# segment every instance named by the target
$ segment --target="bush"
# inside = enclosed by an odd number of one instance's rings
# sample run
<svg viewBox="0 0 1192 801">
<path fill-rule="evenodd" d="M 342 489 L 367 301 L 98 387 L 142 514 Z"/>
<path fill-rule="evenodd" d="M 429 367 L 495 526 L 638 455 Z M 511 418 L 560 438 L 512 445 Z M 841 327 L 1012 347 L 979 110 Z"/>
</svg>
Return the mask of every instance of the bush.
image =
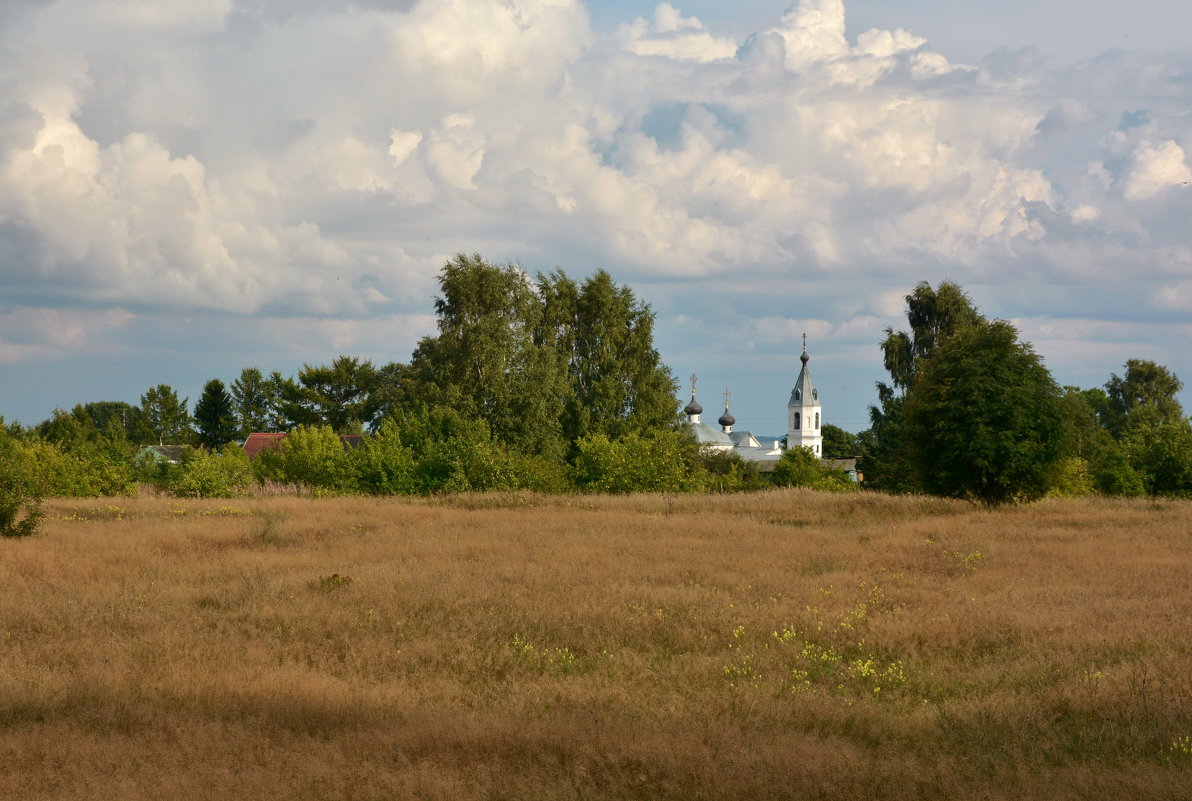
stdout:
<svg viewBox="0 0 1192 801">
<path fill-rule="evenodd" d="M 41 504 L 42 493 L 38 486 L 21 443 L 15 441 L 0 432 L 0 537 L 11 538 L 29 536 L 35 533 L 42 517 Z"/>
<path fill-rule="evenodd" d="M 167 487 L 175 496 L 193 498 L 226 498 L 235 497 L 246 494 L 255 482 L 247 457 L 239 445 L 232 442 L 223 448 L 219 454 L 214 454 L 203 449 L 195 449 L 187 454 L 176 477 Z"/>
<path fill-rule="evenodd" d="M 589 491 L 607 493 L 700 491 L 708 487 L 710 476 L 698 462 L 694 443 L 684 431 L 660 431 L 648 437 L 634 433 L 613 441 L 603 434 L 588 435 L 577 441 L 578 453 L 575 466 L 577 484 Z"/>
<path fill-rule="evenodd" d="M 740 455 L 733 451 L 705 446 L 699 450 L 699 463 L 709 475 L 709 489 L 718 492 L 736 492 L 760 490 L 768 486 L 768 481 L 758 470 L 756 464 L 743 460 Z"/>
<path fill-rule="evenodd" d="M 348 453 L 350 466 L 355 477 L 355 484 L 361 492 L 376 495 L 409 495 L 417 491 L 416 463 L 412 450 L 403 444 L 400 430 L 396 422 L 386 419 L 375 436 L 366 438 L 361 446 Z"/>
<path fill-rule="evenodd" d="M 772 474 L 773 485 L 784 487 L 805 487 L 821 491 L 838 492 L 852 492 L 858 489 L 857 484 L 851 480 L 845 471 L 825 467 L 820 460 L 808 447 L 790 448 L 782 455 Z"/>
<path fill-rule="evenodd" d="M 263 451 L 256 459 L 257 478 L 305 486 L 317 494 L 348 494 L 357 491 L 352 468 L 339 436 L 329 426 L 298 426 L 285 437 L 276 451 Z"/>
</svg>

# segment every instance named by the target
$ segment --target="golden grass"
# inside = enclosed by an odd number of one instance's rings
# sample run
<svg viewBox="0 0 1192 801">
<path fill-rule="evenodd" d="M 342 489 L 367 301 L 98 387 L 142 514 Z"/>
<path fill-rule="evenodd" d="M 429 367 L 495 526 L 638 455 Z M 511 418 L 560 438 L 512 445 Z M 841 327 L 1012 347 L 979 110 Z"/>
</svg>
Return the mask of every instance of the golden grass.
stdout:
<svg viewBox="0 0 1192 801">
<path fill-rule="evenodd" d="M 414 798 L 621 799 L 1192 798 L 1192 503 L 1070 500 L 996 511 L 941 500 L 825 495 L 796 490 L 737 496 L 546 497 L 479 494 L 439 500 L 268 498 L 236 502 L 153 499 L 51 502 L 39 536 L 0 544 L 0 799 Z"/>
</svg>

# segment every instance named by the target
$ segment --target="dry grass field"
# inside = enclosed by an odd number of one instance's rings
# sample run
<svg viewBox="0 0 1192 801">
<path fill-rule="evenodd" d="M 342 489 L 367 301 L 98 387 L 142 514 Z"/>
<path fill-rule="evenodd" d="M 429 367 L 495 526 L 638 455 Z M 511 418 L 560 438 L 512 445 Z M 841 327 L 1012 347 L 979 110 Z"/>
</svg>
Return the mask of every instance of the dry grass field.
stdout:
<svg viewBox="0 0 1192 801">
<path fill-rule="evenodd" d="M 272 498 L 202 503 L 161 499 L 53 501 L 37 537 L 0 541 L 0 799 L 405 799 L 1192 799 L 1192 502 L 1073 501 L 991 511 L 947 501 L 785 491 L 748 496 L 572 498 L 507 495 L 410 500 Z"/>
</svg>

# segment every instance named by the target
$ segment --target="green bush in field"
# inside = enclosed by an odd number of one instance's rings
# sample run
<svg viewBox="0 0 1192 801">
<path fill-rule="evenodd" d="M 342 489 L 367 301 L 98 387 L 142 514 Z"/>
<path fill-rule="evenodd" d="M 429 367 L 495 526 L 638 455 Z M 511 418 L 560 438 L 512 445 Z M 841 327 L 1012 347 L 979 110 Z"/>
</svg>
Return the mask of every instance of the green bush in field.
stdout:
<svg viewBox="0 0 1192 801">
<path fill-rule="evenodd" d="M 302 485 L 319 494 L 350 494 L 356 491 L 350 463 L 338 434 L 330 426 L 298 426 L 285 437 L 276 451 L 266 450 L 258 455 L 255 467 L 258 478 Z"/>
<path fill-rule="evenodd" d="M 10 458 L 20 461 L 31 485 L 43 496 L 74 497 L 99 497 L 131 494 L 135 491 L 136 481 L 129 456 L 127 442 L 122 438 L 106 436 L 92 430 L 92 436 L 51 440 L 32 432 L 22 437 L 14 436 L 6 430 L 3 435 L 6 439 Z M 68 415 L 61 419 L 72 420 Z"/>
<path fill-rule="evenodd" d="M 698 462 L 695 444 L 684 431 L 660 431 L 648 437 L 632 433 L 616 440 L 601 434 L 588 435 L 577 442 L 578 453 L 575 465 L 577 485 L 590 491 L 606 493 L 699 491 L 709 484 L 709 474 Z"/>
<path fill-rule="evenodd" d="M 212 453 L 204 449 L 195 449 L 187 453 L 176 476 L 166 487 L 177 497 L 203 498 L 223 498 L 236 497 L 247 493 L 255 482 L 249 462 L 242 448 L 234 443 L 229 443 L 218 453 Z"/>
<path fill-rule="evenodd" d="M 11 538 L 28 536 L 35 533 L 42 515 L 40 505 L 42 496 L 21 443 L 14 440 L 0 430 L 0 537 Z"/>
<path fill-rule="evenodd" d="M 572 494 L 576 488 L 565 464 L 545 457 L 513 454 L 509 456 L 516 478 L 517 488 L 548 494 Z"/>
<path fill-rule="evenodd" d="M 416 407 L 393 415 L 384 422 L 376 434 L 352 452 L 350 459 L 359 491 L 375 494 L 421 494 L 530 488 L 547 492 L 569 487 L 563 466 L 544 458 L 530 457 L 508 449 L 492 437 L 488 426 L 482 421 L 466 419 L 452 409 Z"/>
<path fill-rule="evenodd" d="M 760 490 L 770 485 L 768 479 L 758 471 L 756 464 L 742 459 L 739 454 L 728 450 L 704 447 L 699 450 L 699 462 L 709 475 L 709 489 L 716 492 L 736 492 Z"/>
<path fill-rule="evenodd" d="M 817 490 L 835 492 L 849 492 L 857 490 L 857 486 L 844 471 L 825 467 L 809 448 L 802 447 L 788 449 L 780 458 L 772 474 L 773 485 L 784 487 L 806 487 Z"/>
<path fill-rule="evenodd" d="M 416 470 L 417 464 L 412 450 L 403 443 L 399 426 L 393 420 L 386 420 L 374 436 L 365 439 L 362 445 L 349 453 L 349 460 L 357 488 L 362 492 L 374 495 L 404 495 L 413 494 L 417 488 Z"/>
</svg>

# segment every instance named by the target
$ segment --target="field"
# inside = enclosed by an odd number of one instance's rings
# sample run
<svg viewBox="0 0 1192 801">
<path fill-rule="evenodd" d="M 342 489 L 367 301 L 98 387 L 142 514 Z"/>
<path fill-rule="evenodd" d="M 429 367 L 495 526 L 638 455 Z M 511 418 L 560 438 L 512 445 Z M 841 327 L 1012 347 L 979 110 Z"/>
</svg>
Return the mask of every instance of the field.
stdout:
<svg viewBox="0 0 1192 801">
<path fill-rule="evenodd" d="M 994 511 L 938 500 L 784 491 L 748 496 L 543 497 L 530 495 L 463 496 L 439 500 L 269 498 L 216 502 L 134 499 L 51 502 L 39 535 L 0 542 L 0 798 L 41 799 L 976 799 L 1192 799 L 1192 502 L 1058 501 Z"/>
</svg>

